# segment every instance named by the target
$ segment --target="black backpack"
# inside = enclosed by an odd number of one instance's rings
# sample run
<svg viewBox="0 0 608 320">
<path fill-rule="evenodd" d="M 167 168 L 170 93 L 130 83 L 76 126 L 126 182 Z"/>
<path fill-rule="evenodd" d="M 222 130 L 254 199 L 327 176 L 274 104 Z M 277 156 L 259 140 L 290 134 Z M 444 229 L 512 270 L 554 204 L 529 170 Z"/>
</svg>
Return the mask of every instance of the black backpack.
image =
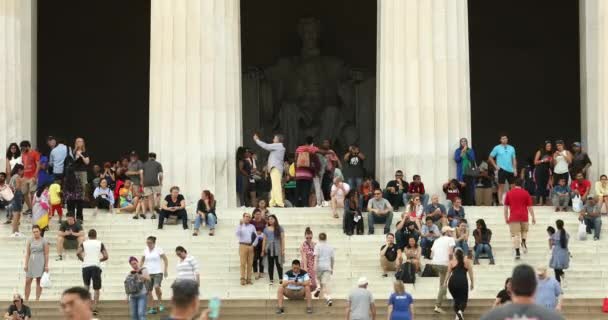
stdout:
<svg viewBox="0 0 608 320">
<path fill-rule="evenodd" d="M 66 145 L 67 150 L 68 148 L 66 156 L 64 160 L 64 172 L 66 172 L 66 169 L 71 168 L 74 163 L 75 162 L 73 153 L 71 147 L 67 147 Z"/>
<path fill-rule="evenodd" d="M 415 265 L 409 262 L 407 262 L 401 265 L 401 276 L 399 280 L 400 280 L 404 283 L 406 283 L 415 284 L 416 278 L 416 270 Z"/>
</svg>

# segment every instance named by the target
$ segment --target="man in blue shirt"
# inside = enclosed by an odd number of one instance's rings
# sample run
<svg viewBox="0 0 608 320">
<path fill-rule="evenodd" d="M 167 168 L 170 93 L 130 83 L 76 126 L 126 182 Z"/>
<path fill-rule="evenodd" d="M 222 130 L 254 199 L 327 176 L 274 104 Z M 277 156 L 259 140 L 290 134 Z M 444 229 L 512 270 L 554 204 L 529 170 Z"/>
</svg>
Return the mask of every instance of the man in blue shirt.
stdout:
<svg viewBox="0 0 608 320">
<path fill-rule="evenodd" d="M 500 144 L 494 147 L 490 154 L 488 161 L 492 165 L 498 170 L 498 199 L 500 204 L 502 204 L 502 199 L 504 191 L 504 187 L 505 181 L 508 181 L 509 185 L 512 185 L 517 175 L 517 163 L 515 149 L 514 147 L 508 144 L 508 137 L 505 135 L 501 135 L 500 140 Z"/>
<path fill-rule="evenodd" d="M 300 265 L 300 261 L 296 259 L 292 261 L 292 269 L 285 273 L 281 284 L 278 289 L 277 295 L 278 301 L 277 314 L 284 314 L 283 301 L 285 296 L 286 297 L 291 300 L 305 299 L 307 307 L 306 312 L 311 315 L 312 311 L 311 292 L 310 285 L 311 283 L 309 275 L 306 271 L 301 269 Z"/>
<path fill-rule="evenodd" d="M 49 166 L 52 170 L 48 172 L 53 174 L 55 180 L 63 180 L 65 160 L 68 154 L 68 147 L 62 143 L 57 141 L 56 137 L 50 136 L 47 139 L 47 144 L 51 150 L 49 157 Z"/>
</svg>

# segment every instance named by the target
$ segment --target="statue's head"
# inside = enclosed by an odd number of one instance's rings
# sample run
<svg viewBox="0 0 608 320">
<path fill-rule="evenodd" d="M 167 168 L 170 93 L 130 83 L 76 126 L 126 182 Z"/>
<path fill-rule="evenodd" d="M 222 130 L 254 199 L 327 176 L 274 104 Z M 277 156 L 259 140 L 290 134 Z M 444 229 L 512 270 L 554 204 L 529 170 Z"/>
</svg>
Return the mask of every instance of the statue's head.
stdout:
<svg viewBox="0 0 608 320">
<path fill-rule="evenodd" d="M 302 41 L 304 48 L 317 48 L 320 36 L 320 20 L 316 18 L 309 17 L 307 18 L 303 18 L 299 20 L 298 27 L 298 33 Z"/>
</svg>

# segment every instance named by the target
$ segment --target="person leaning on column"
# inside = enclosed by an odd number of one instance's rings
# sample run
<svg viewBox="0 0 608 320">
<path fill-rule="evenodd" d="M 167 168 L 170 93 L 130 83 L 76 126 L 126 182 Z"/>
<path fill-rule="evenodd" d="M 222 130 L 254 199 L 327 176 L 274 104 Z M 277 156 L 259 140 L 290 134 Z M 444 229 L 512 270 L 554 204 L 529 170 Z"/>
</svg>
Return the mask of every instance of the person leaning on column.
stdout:
<svg viewBox="0 0 608 320">
<path fill-rule="evenodd" d="M 239 225 L 236 230 L 236 235 L 238 239 L 239 243 L 240 271 L 240 281 L 241 285 L 252 284 L 251 278 L 252 276 L 252 267 L 254 255 L 254 251 L 253 248 L 258 244 L 258 239 L 255 226 L 250 224 L 251 218 L 251 213 L 244 213 Z"/>
</svg>

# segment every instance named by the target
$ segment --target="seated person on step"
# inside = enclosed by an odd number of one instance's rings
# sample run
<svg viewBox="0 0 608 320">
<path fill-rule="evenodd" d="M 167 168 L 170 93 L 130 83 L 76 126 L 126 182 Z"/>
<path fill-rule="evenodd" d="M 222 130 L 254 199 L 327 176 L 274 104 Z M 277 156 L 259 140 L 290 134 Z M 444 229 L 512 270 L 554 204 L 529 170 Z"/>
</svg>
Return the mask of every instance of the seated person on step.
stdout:
<svg viewBox="0 0 608 320">
<path fill-rule="evenodd" d="M 595 192 L 597 199 L 597 203 L 599 207 L 600 212 L 602 212 L 602 208 L 604 205 L 607 209 L 603 212 L 608 212 L 608 176 L 604 174 L 603 173 L 600 177 L 600 181 L 595 182 Z"/>
<path fill-rule="evenodd" d="M 388 234 L 390 230 L 391 225 L 393 216 L 393 208 L 389 202 L 382 197 L 382 192 L 379 188 L 374 191 L 374 198 L 370 199 L 367 206 L 368 210 L 368 234 L 374 234 L 374 225 L 377 221 L 378 223 L 385 222 L 384 234 Z"/>
<path fill-rule="evenodd" d="M 76 221 L 75 213 L 71 211 L 67 213 L 67 219 L 60 226 L 57 238 L 57 243 L 58 261 L 63 260 L 62 254 L 64 249 L 64 244 L 66 241 L 74 244 L 70 246 L 76 249 L 81 245 L 85 238 L 85 233 L 80 223 Z"/>
<path fill-rule="evenodd" d="M 380 251 L 380 264 L 383 272 L 382 276 L 387 278 L 387 271 L 396 271 L 398 266 L 397 265 L 397 255 L 398 249 L 395 243 L 395 236 L 391 233 L 386 234 L 386 240 L 385 244 L 381 246 Z"/>
<path fill-rule="evenodd" d="M 455 179 L 453 179 L 443 184 L 442 188 L 446 196 L 446 205 L 447 209 L 451 208 L 456 198 L 462 198 L 462 191 L 464 187 L 464 182 L 460 182 Z"/>
<path fill-rule="evenodd" d="M 439 228 L 444 226 L 448 226 L 447 222 L 446 209 L 443 205 L 439 203 L 439 196 L 434 194 L 431 198 L 431 203 L 426 206 L 424 212 L 427 218 L 431 217 L 433 223 L 437 224 Z"/>
<path fill-rule="evenodd" d="M 484 220 L 480 219 L 476 221 L 476 229 L 472 232 L 475 240 L 474 252 L 475 250 L 474 264 L 479 264 L 479 259 L 484 255 L 490 259 L 490 264 L 494 264 L 494 259 L 492 249 L 490 243 L 492 236 L 492 230 L 488 229 Z"/>
<path fill-rule="evenodd" d="M 395 179 L 388 182 L 384 191 L 384 196 L 391 204 L 395 208 L 399 208 L 402 204 L 406 206 L 408 202 L 403 202 L 404 196 L 407 193 L 409 185 L 404 179 L 404 173 L 400 170 L 395 171 Z"/>
<path fill-rule="evenodd" d="M 311 283 L 309 275 L 305 270 L 301 269 L 300 262 L 299 260 L 292 260 L 292 269 L 286 272 L 283 277 L 283 280 L 277 291 L 277 297 L 278 301 L 277 314 L 283 314 L 284 312 L 283 302 L 285 297 L 291 300 L 300 300 L 305 299 L 307 307 L 306 309 L 307 313 L 312 313 L 312 304 L 311 300 L 312 298 L 310 285 Z"/>
<path fill-rule="evenodd" d="M 560 178 L 557 185 L 554 186 L 552 190 L 552 203 L 555 208 L 555 212 L 562 211 L 567 211 L 568 204 L 570 200 L 571 195 L 571 191 L 569 186 L 567 186 L 567 180 L 564 178 Z"/>
<path fill-rule="evenodd" d="M 467 223 L 466 219 L 462 219 L 459 223 L 455 229 L 455 248 L 460 248 L 463 252 L 465 256 L 467 256 L 469 252 L 468 240 L 469 236 L 469 232 Z"/>
<path fill-rule="evenodd" d="M 455 228 L 459 225 L 459 221 L 464 219 L 465 217 L 465 211 L 463 206 L 462 205 L 462 201 L 458 196 L 454 201 L 452 207 L 448 209 L 447 217 L 448 221 L 450 227 Z"/>
<path fill-rule="evenodd" d="M 431 259 L 431 249 L 435 240 L 441 236 L 441 233 L 437 225 L 433 223 L 432 217 L 427 217 L 425 223 L 422 227 L 421 232 L 421 236 L 422 238 L 420 243 L 422 250 L 422 255 L 427 259 Z"/>
<path fill-rule="evenodd" d="M 172 215 L 177 217 L 177 219 L 182 220 L 182 225 L 184 230 L 188 230 L 188 225 L 187 223 L 188 217 L 186 209 L 186 202 L 184 196 L 180 194 L 180 190 L 178 186 L 173 186 L 170 190 L 170 194 L 166 196 L 161 205 L 161 212 L 158 221 L 158 229 L 163 229 L 164 220 Z"/>
<path fill-rule="evenodd" d="M 584 222 L 586 226 L 586 230 L 587 234 L 591 234 L 592 230 L 594 231 L 594 240 L 599 240 L 601 231 L 602 224 L 600 210 L 600 206 L 596 204 L 596 200 L 591 196 L 589 196 L 585 205 L 584 205 L 579 217 L 579 220 Z"/>
<path fill-rule="evenodd" d="M 407 193 L 404 196 L 403 202 L 408 203 L 412 197 L 419 196 L 421 199 L 423 207 L 428 204 L 429 196 L 425 192 L 424 184 L 422 183 L 420 175 L 413 175 L 413 181 L 409 185 Z"/>
<path fill-rule="evenodd" d="M 30 320 L 32 317 L 31 309 L 23 303 L 23 298 L 18 294 L 13 294 L 13 303 L 8 307 L 3 319 L 8 320 Z"/>
<path fill-rule="evenodd" d="M 363 215 L 362 215 L 359 203 L 359 198 L 357 194 L 356 190 L 350 190 L 345 201 L 344 207 L 343 224 L 343 230 L 346 235 L 351 236 L 356 233 L 358 235 L 364 235 L 364 230 Z"/>
<path fill-rule="evenodd" d="M 418 227 L 416 223 L 412 221 L 412 219 L 406 212 L 402 213 L 400 221 L 396 224 L 395 237 L 395 242 L 398 248 L 401 249 L 405 247 L 409 238 L 414 236 L 417 242 L 420 235 Z"/>
</svg>

